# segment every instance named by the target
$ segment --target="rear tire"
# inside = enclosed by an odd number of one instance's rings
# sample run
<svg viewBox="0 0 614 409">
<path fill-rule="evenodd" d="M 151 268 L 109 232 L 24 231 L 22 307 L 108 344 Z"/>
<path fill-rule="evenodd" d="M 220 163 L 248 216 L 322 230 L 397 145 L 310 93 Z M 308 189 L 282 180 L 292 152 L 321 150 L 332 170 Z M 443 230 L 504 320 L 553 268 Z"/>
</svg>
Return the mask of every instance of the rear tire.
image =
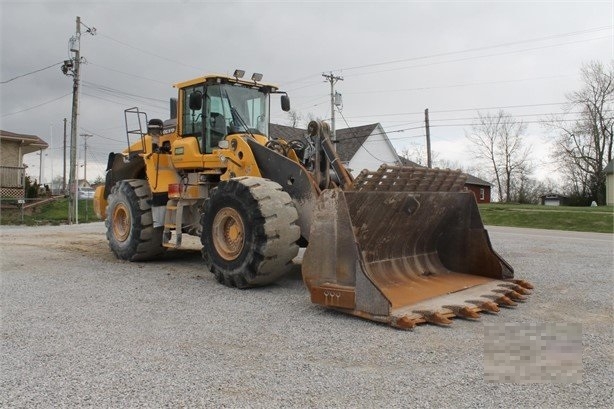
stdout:
<svg viewBox="0 0 614 409">
<path fill-rule="evenodd" d="M 300 229 L 297 225 L 298 213 L 289 195 L 276 183 L 266 179 L 254 177 L 242 177 L 219 183 L 205 203 L 203 215 L 201 220 L 203 231 L 201 236 L 203 259 L 218 281 L 230 287 L 245 288 L 265 285 L 273 282 L 289 271 L 292 266 L 292 260 L 297 254 L 299 248 L 296 243 L 300 236 Z"/>
<path fill-rule="evenodd" d="M 147 181 L 138 179 L 128 179 L 117 182 L 108 197 L 107 216 L 105 222 L 107 229 L 107 238 L 111 249 L 118 259 L 133 261 L 141 261 L 154 259 L 162 255 L 165 251 L 162 242 L 163 227 L 153 227 L 153 220 L 150 202 L 151 192 Z"/>
</svg>

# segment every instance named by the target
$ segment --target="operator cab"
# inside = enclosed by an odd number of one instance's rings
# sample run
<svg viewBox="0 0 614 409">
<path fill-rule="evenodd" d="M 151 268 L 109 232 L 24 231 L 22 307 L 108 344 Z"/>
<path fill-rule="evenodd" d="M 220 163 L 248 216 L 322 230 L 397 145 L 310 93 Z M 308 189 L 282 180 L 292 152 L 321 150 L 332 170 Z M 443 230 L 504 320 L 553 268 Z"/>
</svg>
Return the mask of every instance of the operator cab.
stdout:
<svg viewBox="0 0 614 409">
<path fill-rule="evenodd" d="M 218 76 L 211 76 L 203 77 L 174 85 L 180 89 L 179 96 L 179 127 L 178 132 L 181 137 L 197 137 L 201 154 L 207 154 L 218 148 L 219 142 L 224 140 L 228 135 L 241 133 L 251 135 L 257 134 L 268 137 L 270 113 L 270 93 L 282 93 L 281 103 L 282 109 L 287 112 L 290 108 L 289 100 L 286 93 L 279 92 L 275 86 L 259 83 L 262 76 L 258 74 L 254 74 L 251 81 L 242 80 L 238 69 L 234 77 Z"/>
</svg>

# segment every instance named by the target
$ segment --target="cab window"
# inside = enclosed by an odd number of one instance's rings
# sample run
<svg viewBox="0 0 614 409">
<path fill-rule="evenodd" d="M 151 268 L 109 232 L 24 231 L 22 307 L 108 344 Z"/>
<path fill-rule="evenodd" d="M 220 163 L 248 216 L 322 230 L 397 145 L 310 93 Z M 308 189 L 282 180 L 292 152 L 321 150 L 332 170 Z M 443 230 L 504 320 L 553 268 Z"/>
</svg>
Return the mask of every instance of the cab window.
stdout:
<svg viewBox="0 0 614 409">
<path fill-rule="evenodd" d="M 210 153 L 212 149 L 217 147 L 219 142 L 227 136 L 232 117 L 230 105 L 228 99 L 222 96 L 221 85 L 212 85 L 207 88 L 205 99 L 205 152 Z"/>
<path fill-rule="evenodd" d="M 203 124 L 202 115 L 202 110 L 191 109 L 190 104 L 190 100 L 199 95 L 204 95 L 204 90 L 202 85 L 198 86 L 190 87 L 184 90 L 183 104 L 182 125 L 181 136 L 194 136 L 200 138 L 202 134 L 202 128 Z"/>
</svg>

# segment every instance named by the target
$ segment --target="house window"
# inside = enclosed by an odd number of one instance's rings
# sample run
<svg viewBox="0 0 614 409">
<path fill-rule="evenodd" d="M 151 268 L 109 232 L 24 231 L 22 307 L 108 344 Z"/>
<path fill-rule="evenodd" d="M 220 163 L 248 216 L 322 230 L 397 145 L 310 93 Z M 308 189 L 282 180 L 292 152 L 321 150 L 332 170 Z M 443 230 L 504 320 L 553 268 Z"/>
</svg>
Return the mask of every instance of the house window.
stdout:
<svg viewBox="0 0 614 409">
<path fill-rule="evenodd" d="M 480 188 L 480 200 L 484 200 L 485 198 L 485 190 L 484 188 Z"/>
</svg>

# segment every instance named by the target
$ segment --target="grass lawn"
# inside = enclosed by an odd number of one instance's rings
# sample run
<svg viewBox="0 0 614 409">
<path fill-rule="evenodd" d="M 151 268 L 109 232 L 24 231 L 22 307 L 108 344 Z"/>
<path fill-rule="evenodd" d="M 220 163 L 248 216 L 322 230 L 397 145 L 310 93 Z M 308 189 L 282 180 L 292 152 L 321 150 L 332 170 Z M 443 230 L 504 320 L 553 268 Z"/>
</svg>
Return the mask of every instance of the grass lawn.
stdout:
<svg viewBox="0 0 614 409">
<path fill-rule="evenodd" d="M 480 213 L 485 225 L 490 225 L 549 229 L 609 233 L 614 233 L 614 206 L 588 207 L 550 206 L 505 204 L 479 204 Z"/>
<path fill-rule="evenodd" d="M 54 225 L 67 224 L 68 216 L 68 198 L 60 198 L 53 201 L 30 208 L 24 209 L 22 222 L 22 213 L 20 209 L 3 208 L 0 212 L 0 225 L 45 225 L 49 224 Z M 79 223 L 100 221 L 94 213 L 93 204 L 93 200 L 87 200 L 83 199 L 78 201 Z"/>
<path fill-rule="evenodd" d="M 484 224 L 491 225 L 548 229 L 610 233 L 614 233 L 614 207 L 610 206 L 592 207 L 564 207 L 529 205 L 503 204 L 484 204 L 479 206 L 480 213 Z M 22 223 L 20 209 L 2 209 L 0 213 L 0 224 L 4 225 L 15 224 L 36 225 L 51 224 L 66 224 L 68 216 L 68 200 L 63 197 L 49 203 L 25 210 Z M 99 221 L 93 210 L 93 201 L 79 200 L 79 223 Z M 88 211 L 86 216 L 86 206 Z"/>
</svg>

